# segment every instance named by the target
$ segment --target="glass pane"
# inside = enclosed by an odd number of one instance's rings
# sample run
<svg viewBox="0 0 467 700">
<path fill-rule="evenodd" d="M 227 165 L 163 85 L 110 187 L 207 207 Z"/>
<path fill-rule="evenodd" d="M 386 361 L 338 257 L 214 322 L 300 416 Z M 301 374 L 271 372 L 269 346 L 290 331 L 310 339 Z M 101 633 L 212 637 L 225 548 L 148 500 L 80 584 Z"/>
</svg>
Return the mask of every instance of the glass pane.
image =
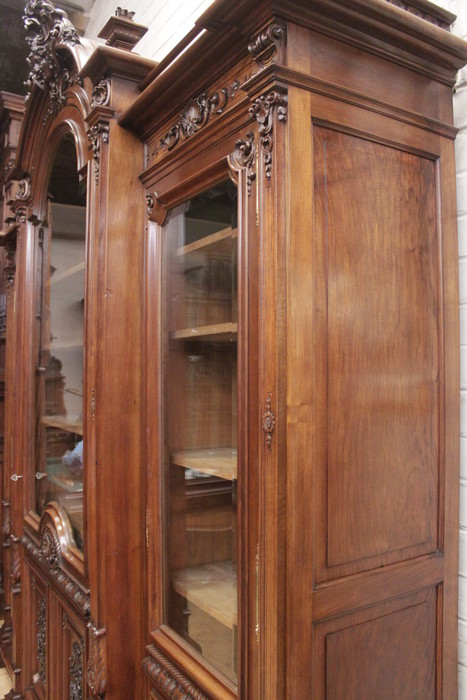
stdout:
<svg viewBox="0 0 467 700">
<path fill-rule="evenodd" d="M 42 243 L 42 292 L 40 297 L 41 343 L 39 360 L 37 400 L 38 410 L 38 435 L 36 455 L 36 509 L 40 515 L 50 501 L 58 502 L 67 513 L 77 547 L 83 549 L 83 325 L 85 274 L 85 228 L 86 208 L 80 205 L 82 188 L 79 188 L 73 204 L 52 201 L 49 210 L 49 228 L 45 231 Z M 78 187 L 76 168 L 73 173 Z M 67 203 L 71 199 L 67 191 Z"/>
<path fill-rule="evenodd" d="M 167 561 L 168 571 L 167 612 L 169 625 L 208 661 L 232 681 L 236 682 L 237 577 L 236 561 L 237 541 L 237 453 L 236 448 L 237 414 L 237 191 L 231 182 L 225 182 L 194 198 L 173 212 L 164 234 L 166 282 L 164 295 L 166 338 L 166 449 Z"/>
</svg>

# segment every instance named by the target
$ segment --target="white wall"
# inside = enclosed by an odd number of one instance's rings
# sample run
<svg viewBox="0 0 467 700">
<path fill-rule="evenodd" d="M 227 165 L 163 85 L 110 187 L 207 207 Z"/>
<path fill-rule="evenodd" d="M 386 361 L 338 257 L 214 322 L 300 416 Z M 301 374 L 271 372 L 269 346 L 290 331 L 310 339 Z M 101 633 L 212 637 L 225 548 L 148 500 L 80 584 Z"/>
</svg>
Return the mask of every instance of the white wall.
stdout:
<svg viewBox="0 0 467 700">
<path fill-rule="evenodd" d="M 461 472 L 459 604 L 459 700 L 467 700 L 467 67 L 459 73 L 454 100 L 455 123 L 459 130 L 456 147 L 459 247 L 461 348 Z M 135 11 L 135 21 L 151 28 L 135 49 L 137 53 L 160 61 L 192 27 L 196 19 L 214 0 L 132 0 L 130 9 Z M 86 34 L 90 38 L 96 37 L 110 15 L 114 13 L 118 0 L 96 0 L 90 14 L 90 19 Z M 431 0 L 458 16 L 451 31 L 467 40 L 467 0 Z"/>
<path fill-rule="evenodd" d="M 133 0 L 127 3 L 123 3 L 119 0 L 96 0 L 91 10 L 89 22 L 86 29 L 86 37 L 95 39 L 110 16 L 115 14 L 116 6 L 122 6 L 135 12 L 134 21 L 150 28 L 147 34 L 143 37 L 133 51 L 145 57 L 159 61 L 188 33 L 193 26 L 196 19 L 212 4 L 213 0 Z"/>
</svg>

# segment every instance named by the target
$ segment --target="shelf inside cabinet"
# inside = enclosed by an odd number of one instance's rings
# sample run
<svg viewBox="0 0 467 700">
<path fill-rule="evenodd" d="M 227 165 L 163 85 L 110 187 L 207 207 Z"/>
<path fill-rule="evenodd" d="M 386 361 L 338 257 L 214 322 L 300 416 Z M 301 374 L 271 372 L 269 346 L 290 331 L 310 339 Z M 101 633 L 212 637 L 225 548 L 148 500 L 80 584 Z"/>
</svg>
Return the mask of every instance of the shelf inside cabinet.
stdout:
<svg viewBox="0 0 467 700">
<path fill-rule="evenodd" d="M 41 422 L 48 427 L 52 427 L 61 429 L 79 435 L 83 435 L 83 424 L 82 420 L 71 420 L 68 416 L 54 415 L 47 415 L 41 417 Z"/>
<path fill-rule="evenodd" d="M 231 629 L 237 624 L 237 593 L 236 580 L 237 576 L 236 569 L 231 561 L 222 561 L 214 563 L 176 571 L 172 575 L 172 584 L 175 591 L 209 615 Z"/>
<path fill-rule="evenodd" d="M 232 480 L 237 479 L 237 450 L 230 447 L 219 447 L 215 448 L 209 448 L 178 451 L 171 455 L 172 461 L 175 465 L 195 470 L 212 476 L 216 476 L 228 480 Z"/>
<path fill-rule="evenodd" d="M 81 262 L 59 273 L 52 275 L 50 279 L 50 285 L 53 285 L 72 276 L 77 274 L 85 269 L 85 262 Z"/>
<path fill-rule="evenodd" d="M 229 228 L 213 233 L 181 247 L 176 250 L 175 254 L 177 257 L 201 250 L 206 250 L 207 252 L 218 253 L 230 252 L 229 248 L 226 245 L 226 241 L 229 245 L 230 240 L 237 237 L 237 229 Z"/>
<path fill-rule="evenodd" d="M 213 342 L 228 341 L 235 341 L 237 334 L 237 323 L 227 322 L 229 323 L 223 323 L 176 330 L 170 333 L 170 338 L 177 340 L 188 340 L 199 341 L 212 340 Z"/>
</svg>

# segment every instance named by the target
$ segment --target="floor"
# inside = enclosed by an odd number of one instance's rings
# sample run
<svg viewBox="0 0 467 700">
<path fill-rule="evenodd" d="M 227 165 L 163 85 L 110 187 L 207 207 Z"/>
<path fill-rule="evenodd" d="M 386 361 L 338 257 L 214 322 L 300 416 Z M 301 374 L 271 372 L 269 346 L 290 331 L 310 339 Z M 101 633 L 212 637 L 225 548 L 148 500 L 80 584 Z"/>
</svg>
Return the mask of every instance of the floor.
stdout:
<svg viewBox="0 0 467 700">
<path fill-rule="evenodd" d="M 2 668 L 0 671 L 0 698 L 3 698 L 11 689 L 11 683 L 9 675 L 6 669 Z"/>
</svg>

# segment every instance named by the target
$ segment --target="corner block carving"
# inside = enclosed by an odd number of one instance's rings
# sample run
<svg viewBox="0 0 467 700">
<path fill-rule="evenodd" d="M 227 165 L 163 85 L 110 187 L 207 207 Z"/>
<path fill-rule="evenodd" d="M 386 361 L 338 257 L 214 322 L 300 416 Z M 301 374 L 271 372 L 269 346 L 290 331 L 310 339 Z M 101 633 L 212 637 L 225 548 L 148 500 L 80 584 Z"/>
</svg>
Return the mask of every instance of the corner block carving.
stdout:
<svg viewBox="0 0 467 700">
<path fill-rule="evenodd" d="M 209 98 L 205 92 L 197 97 L 190 100 L 183 111 L 178 122 L 172 126 L 160 141 L 159 146 L 161 150 L 170 150 L 174 148 L 180 140 L 186 140 L 202 129 L 206 125 L 213 114 L 221 114 L 239 89 L 240 84 L 237 79 L 229 87 L 225 87 L 215 92 Z M 158 149 L 151 155 L 157 155 Z"/>
<path fill-rule="evenodd" d="M 149 655 L 143 660 L 142 665 L 145 672 L 154 684 L 159 687 L 170 700 L 208 700 L 208 697 L 198 690 L 188 678 L 152 644 L 147 649 Z"/>
<path fill-rule="evenodd" d="M 256 119 L 259 125 L 259 129 L 260 141 L 264 164 L 267 184 L 270 184 L 272 172 L 273 132 L 274 120 L 274 113 L 276 110 L 278 121 L 286 122 L 287 118 L 287 94 L 282 90 L 276 88 L 266 95 L 261 96 L 255 100 L 250 108 L 250 115 Z"/>
<path fill-rule="evenodd" d="M 87 667 L 87 682 L 90 692 L 90 696 L 91 700 L 99 700 L 104 698 L 106 689 L 106 665 L 105 642 L 105 629 L 99 629 L 90 621 L 88 625 L 89 651 L 89 657 Z"/>
<path fill-rule="evenodd" d="M 250 196 L 251 192 L 252 184 L 256 177 L 256 147 L 254 141 L 254 136 L 253 132 L 248 132 L 245 139 L 238 139 L 235 145 L 235 150 L 229 157 L 229 164 L 232 169 L 236 171 L 243 169 L 246 169 L 248 195 Z"/>
<path fill-rule="evenodd" d="M 71 55 L 61 49 L 80 44 L 79 36 L 64 11 L 56 8 L 50 0 L 29 0 L 25 7 L 23 19 L 26 32 L 26 41 L 31 49 L 27 61 L 30 68 L 29 77 L 26 83 L 28 90 L 27 99 L 34 85 L 49 93 L 49 109 L 44 121 L 50 116 L 55 116 L 64 105 L 66 89 L 78 81 L 78 75 Z"/>
<path fill-rule="evenodd" d="M 277 60 L 279 53 L 279 49 L 285 44 L 286 28 L 276 23 L 272 23 L 251 42 L 248 46 L 248 51 L 258 64 L 261 70 Z"/>
</svg>

